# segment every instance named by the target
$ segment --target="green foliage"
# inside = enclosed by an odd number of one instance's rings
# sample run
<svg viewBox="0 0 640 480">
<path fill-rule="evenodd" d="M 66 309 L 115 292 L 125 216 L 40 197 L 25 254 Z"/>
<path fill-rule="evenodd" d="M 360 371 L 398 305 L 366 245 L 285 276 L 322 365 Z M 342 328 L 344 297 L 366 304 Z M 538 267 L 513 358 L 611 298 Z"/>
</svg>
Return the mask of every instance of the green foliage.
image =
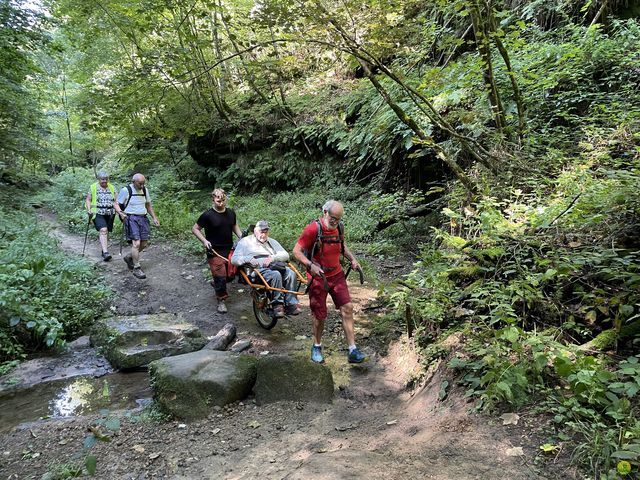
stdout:
<svg viewBox="0 0 640 480">
<path fill-rule="evenodd" d="M 21 358 L 27 352 L 36 349 L 58 347 L 67 339 L 74 338 L 82 333 L 100 313 L 108 292 L 100 284 L 99 279 L 83 261 L 72 258 L 59 251 L 57 243 L 46 234 L 47 224 L 37 220 L 34 215 L 18 211 L 8 211 L 0 206 L 0 307 L 0 360 L 5 361 Z"/>
<path fill-rule="evenodd" d="M 462 348 L 449 362 L 469 396 L 482 409 L 520 408 L 534 401 L 543 404 L 542 411 L 554 413 L 557 441 L 573 443 L 574 459 L 602 478 L 617 478 L 617 467 L 637 475 L 640 449 L 638 438 L 638 359 L 635 355 L 617 363 L 614 358 L 592 356 L 582 346 L 605 330 L 614 338 L 604 348 L 617 348 L 623 355 L 636 352 L 637 338 L 633 333 L 640 317 L 640 257 L 637 252 L 639 167 L 638 138 L 630 133 L 639 124 L 635 119 L 611 129 L 593 126 L 580 144 L 574 146 L 575 157 L 562 159 L 563 169 L 554 176 L 539 176 L 539 185 L 523 190 L 508 185 L 492 185 L 491 192 L 470 205 L 456 195 L 448 195 L 449 206 L 442 210 L 442 228 L 434 229 L 432 242 L 424 247 L 412 271 L 391 297 L 399 311 L 409 310 L 419 344 L 427 355 L 446 329 L 462 329 L 467 340 Z M 617 466 L 624 460 L 630 465 Z"/>
<path fill-rule="evenodd" d="M 356 198 L 360 192 L 356 189 L 333 188 L 328 190 L 311 190 L 305 193 L 283 193 L 242 197 L 237 197 L 232 201 L 243 230 L 249 224 L 254 224 L 261 219 L 267 219 L 271 226 L 270 235 L 275 238 L 290 252 L 293 248 L 303 228 L 312 220 L 318 218 L 321 214 L 321 208 L 326 200 L 333 198 L 343 201 L 345 208 L 344 222 L 347 241 L 352 245 L 363 241 L 372 227 L 373 220 L 367 213 L 366 198 Z"/>
<path fill-rule="evenodd" d="M 38 166 L 37 160 L 41 152 L 33 133 L 41 124 L 40 106 L 37 97 L 31 89 L 29 78 L 39 70 L 34 58 L 34 52 L 45 44 L 39 16 L 33 12 L 24 11 L 10 1 L 2 1 L 0 5 L 0 127 L 0 150 L 2 157 L 0 164 L 0 173 L 9 166 L 14 167 L 21 162 L 29 161 L 31 165 Z"/>
<path fill-rule="evenodd" d="M 83 472 L 83 467 L 78 463 L 69 462 L 65 463 L 57 462 L 49 466 L 48 470 L 41 478 L 41 480 L 63 480 L 71 478 L 76 478 L 81 476 Z"/>
<path fill-rule="evenodd" d="M 40 191 L 36 193 L 37 199 L 43 203 L 47 208 L 56 214 L 59 221 L 64 224 L 69 226 L 72 231 L 84 233 L 84 229 L 87 223 L 87 217 L 85 205 L 85 200 L 91 184 L 96 182 L 95 176 L 93 171 L 87 168 L 76 168 L 65 170 L 53 178 L 53 183 L 51 187 Z M 117 183 L 112 179 L 110 181 L 118 187 Z"/>
</svg>

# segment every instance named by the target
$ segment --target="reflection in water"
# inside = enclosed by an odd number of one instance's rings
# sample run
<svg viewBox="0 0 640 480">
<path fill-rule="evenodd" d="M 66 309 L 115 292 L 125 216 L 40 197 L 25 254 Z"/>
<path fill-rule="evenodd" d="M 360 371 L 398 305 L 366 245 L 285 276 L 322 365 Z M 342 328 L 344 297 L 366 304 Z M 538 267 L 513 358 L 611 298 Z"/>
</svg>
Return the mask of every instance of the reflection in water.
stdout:
<svg viewBox="0 0 640 480">
<path fill-rule="evenodd" d="M 52 382 L 36 386 L 28 390 L 0 397 L 0 431 L 7 431 L 18 424 L 48 417 L 64 417 L 86 414 L 104 409 L 114 410 L 135 408 L 142 404 L 142 399 L 153 397 L 147 372 L 132 372 L 130 373 L 115 373 L 100 378 L 86 377 L 78 377 L 63 381 Z"/>
<path fill-rule="evenodd" d="M 94 391 L 94 386 L 87 377 L 82 377 L 77 379 L 59 391 L 55 398 L 49 402 L 51 416 L 58 417 L 62 417 L 71 416 L 75 414 L 83 414 L 82 407 L 88 405 L 91 400 L 91 396 Z"/>
</svg>

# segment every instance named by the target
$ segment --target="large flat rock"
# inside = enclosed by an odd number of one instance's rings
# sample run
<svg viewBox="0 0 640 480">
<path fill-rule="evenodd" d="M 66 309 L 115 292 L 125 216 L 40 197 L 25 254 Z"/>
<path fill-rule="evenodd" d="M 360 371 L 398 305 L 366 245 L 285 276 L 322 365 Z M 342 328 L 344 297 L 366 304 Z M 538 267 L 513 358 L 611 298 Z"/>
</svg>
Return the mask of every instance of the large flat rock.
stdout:
<svg viewBox="0 0 640 480">
<path fill-rule="evenodd" d="M 115 317 L 98 321 L 94 326 L 91 336 L 91 343 L 98 348 L 115 369 L 129 369 L 144 366 L 155 360 L 170 356 L 179 355 L 199 350 L 208 342 L 198 328 L 188 323 L 179 315 L 163 313 L 146 315 L 119 317 Z"/>
<path fill-rule="evenodd" d="M 255 382 L 257 358 L 251 356 L 212 350 L 202 350 L 197 352 L 161 359 L 148 364 L 156 402 L 161 409 L 175 417 L 188 420 L 206 417 L 214 406 L 222 406 L 243 399 L 250 393 Z"/>
<path fill-rule="evenodd" d="M 276 356 L 260 357 L 258 364 L 258 373 L 254 389 L 256 403 L 262 404 L 280 401 L 298 401 L 328 403 L 332 402 L 334 391 L 334 383 L 330 369 L 323 365 L 317 364 L 305 357 L 292 357 L 284 356 Z"/>
</svg>

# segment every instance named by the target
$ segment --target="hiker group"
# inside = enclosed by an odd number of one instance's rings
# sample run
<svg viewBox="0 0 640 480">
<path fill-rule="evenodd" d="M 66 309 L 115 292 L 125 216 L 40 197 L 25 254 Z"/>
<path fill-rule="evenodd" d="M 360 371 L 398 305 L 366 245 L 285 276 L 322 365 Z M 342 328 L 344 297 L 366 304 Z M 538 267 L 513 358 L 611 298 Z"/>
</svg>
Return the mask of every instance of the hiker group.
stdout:
<svg viewBox="0 0 640 480">
<path fill-rule="evenodd" d="M 146 178 L 138 172 L 133 176 L 130 184 L 122 188 L 116 196 L 114 187 L 109 181 L 109 175 L 105 172 L 98 172 L 97 177 L 97 182 L 92 184 L 86 198 L 85 204 L 88 216 L 99 233 L 99 237 L 103 261 L 110 261 L 112 257 L 108 250 L 108 233 L 112 232 L 116 213 L 122 221 L 125 239 L 131 244 L 131 252 L 123 257 L 126 264 L 136 278 L 145 279 L 146 275 L 142 270 L 140 264 L 140 254 L 146 247 L 150 238 L 150 222 L 147 215 L 151 215 L 154 226 L 159 226 L 160 223 L 154 211 L 148 191 L 145 186 Z"/>
<path fill-rule="evenodd" d="M 249 265 L 260 273 L 275 290 L 273 300 L 275 316 L 298 315 L 302 311 L 296 295 L 284 292 L 293 290 L 296 275 L 286 264 L 289 260 L 289 253 L 274 239 L 269 236 L 270 225 L 266 219 L 256 223 L 252 233 L 243 234 L 238 224 L 235 212 L 226 205 L 227 196 L 223 189 L 216 189 L 211 193 L 212 207 L 201 214 L 191 230 L 204 247 L 212 276 L 212 283 L 217 301 L 217 311 L 224 314 L 228 311 L 225 302 L 228 298 L 227 281 L 233 278 L 233 268 Z M 322 206 L 322 215 L 304 228 L 293 250 L 293 255 L 306 269 L 310 284 L 308 288 L 310 309 L 313 317 L 311 359 L 317 363 L 325 362 L 321 343 L 327 314 L 327 296 L 331 296 L 335 307 L 339 310 L 349 351 L 347 356 L 350 363 L 360 363 L 368 359 L 357 347 L 355 341 L 353 308 L 345 275 L 340 260 L 343 255 L 354 270 L 361 270 L 358 261 L 345 242 L 343 223 L 344 207 L 339 201 L 329 200 Z M 108 233 L 112 231 L 115 215 L 122 219 L 126 238 L 131 244 L 131 252 L 122 258 L 137 279 L 147 278 L 140 265 L 140 254 L 147 246 L 150 235 L 149 214 L 155 226 L 161 225 L 153 208 L 148 190 L 145 186 L 145 177 L 139 173 L 134 175 L 130 184 L 122 188 L 117 195 L 105 172 L 100 171 L 86 198 L 86 208 L 90 220 L 98 231 L 103 261 L 109 261 L 112 257 L 108 250 Z M 239 240 L 234 250 L 234 234 Z"/>
</svg>

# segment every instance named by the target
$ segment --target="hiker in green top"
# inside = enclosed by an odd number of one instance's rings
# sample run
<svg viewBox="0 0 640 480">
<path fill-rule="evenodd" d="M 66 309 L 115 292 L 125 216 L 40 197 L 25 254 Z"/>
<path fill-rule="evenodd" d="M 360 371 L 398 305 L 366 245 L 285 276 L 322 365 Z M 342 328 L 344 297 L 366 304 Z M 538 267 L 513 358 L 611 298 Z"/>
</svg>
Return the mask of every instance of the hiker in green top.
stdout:
<svg viewBox="0 0 640 480">
<path fill-rule="evenodd" d="M 119 207 L 116 201 L 116 195 L 114 186 L 109 181 L 109 176 L 106 172 L 102 171 L 97 174 L 97 181 L 91 185 L 85 200 L 85 205 L 90 222 L 93 219 L 94 226 L 99 233 L 99 240 L 102 251 L 102 257 L 105 262 L 111 260 L 112 256 L 108 253 L 108 233 L 112 231 L 116 211 L 120 213 Z"/>
</svg>

